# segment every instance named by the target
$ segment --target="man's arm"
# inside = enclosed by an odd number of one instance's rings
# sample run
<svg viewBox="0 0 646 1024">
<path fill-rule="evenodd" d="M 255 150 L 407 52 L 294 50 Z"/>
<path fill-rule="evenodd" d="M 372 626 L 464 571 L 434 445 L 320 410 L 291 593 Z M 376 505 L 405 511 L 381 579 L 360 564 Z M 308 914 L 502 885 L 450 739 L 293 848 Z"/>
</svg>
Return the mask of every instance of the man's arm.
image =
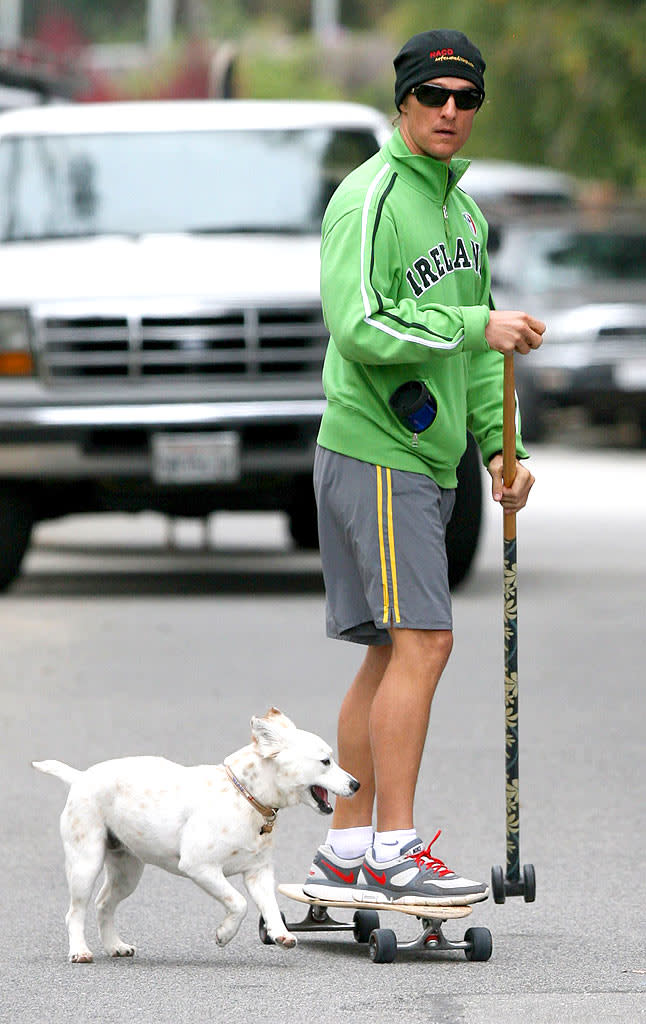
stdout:
<svg viewBox="0 0 646 1024">
<path fill-rule="evenodd" d="M 325 224 L 321 250 L 321 294 L 325 320 L 335 345 L 344 358 L 365 364 L 420 364 L 431 354 L 450 357 L 461 352 L 489 350 L 484 332 L 489 316 L 487 305 L 462 307 L 437 304 L 420 305 L 412 298 L 397 299 L 402 271 L 399 243 L 394 225 L 388 216 L 382 213 L 375 233 L 362 229 L 362 209 L 356 208 L 345 212 L 332 224 Z"/>
</svg>

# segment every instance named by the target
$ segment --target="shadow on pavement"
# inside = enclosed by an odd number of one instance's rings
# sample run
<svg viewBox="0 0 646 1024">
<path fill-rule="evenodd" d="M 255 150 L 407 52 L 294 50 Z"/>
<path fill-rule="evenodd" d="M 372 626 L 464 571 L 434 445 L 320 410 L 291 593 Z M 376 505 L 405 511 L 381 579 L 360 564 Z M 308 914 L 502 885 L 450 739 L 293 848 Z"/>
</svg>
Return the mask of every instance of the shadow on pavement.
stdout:
<svg viewBox="0 0 646 1024">
<path fill-rule="evenodd" d="M 269 552 L 260 550 L 194 551 L 163 551 L 143 547 L 60 545 L 40 544 L 7 594 L 14 599 L 41 597 L 89 597 L 194 596 L 300 594 L 323 594 L 323 582 L 318 554 L 313 552 Z"/>
<path fill-rule="evenodd" d="M 19 580 L 8 593 L 13 598 L 56 597 L 117 597 L 226 595 L 319 594 L 324 592 L 321 572 L 283 573 L 223 572 L 181 573 L 96 573 L 66 574 L 33 572 Z"/>
</svg>

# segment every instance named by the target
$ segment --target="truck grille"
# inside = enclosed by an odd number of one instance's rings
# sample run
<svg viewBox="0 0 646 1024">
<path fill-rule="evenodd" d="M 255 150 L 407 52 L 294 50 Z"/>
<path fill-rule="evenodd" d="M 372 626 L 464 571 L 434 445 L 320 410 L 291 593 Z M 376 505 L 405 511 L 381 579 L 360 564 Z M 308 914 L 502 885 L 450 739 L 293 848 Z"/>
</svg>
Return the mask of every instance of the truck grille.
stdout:
<svg viewBox="0 0 646 1024">
<path fill-rule="evenodd" d="M 328 334 L 319 307 L 253 308 L 220 314 L 158 317 L 113 317 L 45 318 L 37 325 L 43 375 L 49 380 L 62 383 L 129 380 L 180 378 L 216 379 L 276 375 L 319 375 Z"/>
</svg>

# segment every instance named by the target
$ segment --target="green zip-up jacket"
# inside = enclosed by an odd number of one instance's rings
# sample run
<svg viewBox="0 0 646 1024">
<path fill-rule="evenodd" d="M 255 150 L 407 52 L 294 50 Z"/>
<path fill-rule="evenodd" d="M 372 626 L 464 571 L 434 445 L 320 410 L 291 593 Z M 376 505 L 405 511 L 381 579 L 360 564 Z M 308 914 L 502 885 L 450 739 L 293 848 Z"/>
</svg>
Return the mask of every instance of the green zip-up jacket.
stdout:
<svg viewBox="0 0 646 1024">
<path fill-rule="evenodd" d="M 456 469 L 465 447 L 467 427 L 474 433 L 485 463 L 502 447 L 502 405 L 503 355 L 489 348 L 484 334 L 490 311 L 490 271 L 486 252 L 487 224 L 476 203 L 456 186 L 469 161 L 453 158 L 450 167 L 429 157 L 411 154 L 397 128 L 380 152 L 349 174 L 332 197 L 323 220 L 321 255 L 321 292 L 325 322 L 331 334 L 322 375 L 327 404 L 318 435 L 319 445 L 366 462 L 428 475 L 444 488 L 456 487 Z M 399 385 L 410 380 L 423 380 L 437 402 L 437 415 L 431 426 L 416 437 L 402 424 L 387 402 Z M 518 433 L 517 454 L 527 456 Z"/>
</svg>

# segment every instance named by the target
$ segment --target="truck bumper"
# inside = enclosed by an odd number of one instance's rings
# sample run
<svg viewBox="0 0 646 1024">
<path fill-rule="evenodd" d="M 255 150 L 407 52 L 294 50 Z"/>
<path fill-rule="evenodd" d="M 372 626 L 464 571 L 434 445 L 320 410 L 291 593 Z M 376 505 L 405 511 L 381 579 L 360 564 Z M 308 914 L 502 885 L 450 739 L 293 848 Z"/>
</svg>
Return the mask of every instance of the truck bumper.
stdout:
<svg viewBox="0 0 646 1024">
<path fill-rule="evenodd" d="M 0 407 L 0 477 L 19 479 L 78 479 L 111 476 L 150 478 L 153 474 L 153 439 L 160 434 L 212 433 L 233 432 L 240 437 L 240 475 L 269 473 L 298 474 L 311 470 L 316 431 L 325 406 L 325 399 L 314 399 L 238 402 L 199 402 L 134 404 L 51 405 Z"/>
</svg>

